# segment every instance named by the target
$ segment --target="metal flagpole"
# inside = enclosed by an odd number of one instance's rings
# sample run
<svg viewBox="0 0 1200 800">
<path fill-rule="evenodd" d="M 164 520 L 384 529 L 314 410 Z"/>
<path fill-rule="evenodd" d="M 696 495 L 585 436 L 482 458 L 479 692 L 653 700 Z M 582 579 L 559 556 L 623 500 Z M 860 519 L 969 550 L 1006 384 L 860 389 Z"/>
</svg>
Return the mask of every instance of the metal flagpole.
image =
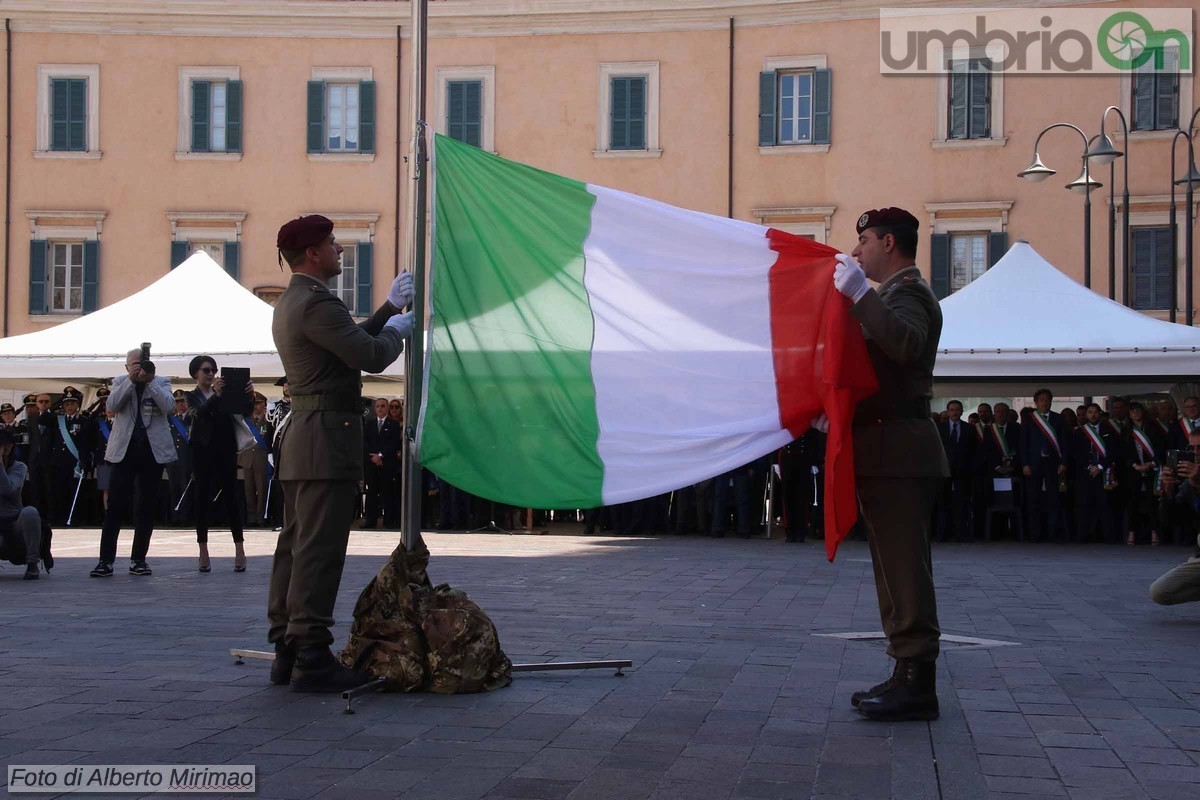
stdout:
<svg viewBox="0 0 1200 800">
<path fill-rule="evenodd" d="M 420 540 L 423 496 L 422 473 L 416 447 L 416 435 L 423 387 L 425 308 L 427 181 L 426 92 L 427 28 L 428 0 L 412 0 L 412 53 L 413 137 L 410 152 L 410 174 L 413 184 L 410 206 L 413 212 L 410 242 L 413 256 L 410 268 L 414 277 L 414 332 L 408 346 L 405 373 L 405 442 L 402 475 L 404 490 L 402 494 L 402 540 L 406 550 L 411 551 Z"/>
</svg>

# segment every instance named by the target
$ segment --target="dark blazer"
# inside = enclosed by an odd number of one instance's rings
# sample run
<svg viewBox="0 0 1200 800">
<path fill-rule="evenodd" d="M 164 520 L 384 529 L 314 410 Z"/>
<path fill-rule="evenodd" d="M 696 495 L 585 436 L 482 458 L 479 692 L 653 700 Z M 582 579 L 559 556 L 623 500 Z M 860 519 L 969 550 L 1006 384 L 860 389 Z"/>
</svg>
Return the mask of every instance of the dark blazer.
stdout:
<svg viewBox="0 0 1200 800">
<path fill-rule="evenodd" d="M 1011 466 L 1015 468 L 1020 466 L 1019 460 L 1021 429 L 1019 423 L 1008 423 L 1002 427 L 998 425 L 984 426 L 984 438 L 977 448 L 976 453 L 976 460 L 980 474 L 986 477 L 995 477 L 997 468 L 1003 465 L 1004 454 L 993 432 L 999 433 L 1003 438 L 1008 448 L 1009 455 L 1012 460 Z"/>
<path fill-rule="evenodd" d="M 974 471 L 975 465 L 978 436 L 975 428 L 964 420 L 958 420 L 958 442 L 952 439 L 952 422 L 947 420 L 938 424 L 939 433 L 947 458 L 951 478 L 966 478 Z"/>
<path fill-rule="evenodd" d="M 219 397 L 215 394 L 206 399 L 200 389 L 198 388 L 186 394 L 189 408 L 187 413 L 191 420 L 191 432 L 190 441 L 193 457 L 196 462 L 221 461 L 232 462 L 236 461 L 237 447 L 233 416 L 220 408 Z"/>
<path fill-rule="evenodd" d="M 382 429 L 379 429 L 378 418 L 373 415 L 363 420 L 364 438 L 364 468 L 369 468 L 374 466 L 369 460 L 369 455 L 377 453 L 382 455 L 383 463 L 381 468 L 386 472 L 395 472 L 399 470 L 400 465 L 398 454 L 402 447 L 402 434 L 399 424 L 389 417 L 385 418 Z"/>
<path fill-rule="evenodd" d="M 1031 417 L 1026 424 L 1021 425 L 1020 450 L 1020 459 L 1022 466 L 1030 466 L 1035 472 L 1042 466 L 1050 467 L 1055 469 L 1066 461 L 1070 448 L 1070 442 L 1059 414 L 1052 411 L 1048 413 L 1048 426 L 1055 433 L 1059 446 L 1057 450 L 1044 434 L 1040 425 Z"/>
<path fill-rule="evenodd" d="M 63 416 L 66 422 L 66 429 L 73 440 L 79 453 L 78 465 L 86 471 L 92 467 L 92 449 L 91 422 L 89 417 L 82 413 L 78 413 L 73 417 L 66 417 L 65 413 L 46 411 L 40 415 L 39 422 L 45 429 L 45 444 L 49 454 L 49 464 L 56 468 L 73 469 L 77 463 L 75 458 L 69 450 L 60 430 L 58 416 Z"/>
<path fill-rule="evenodd" d="M 1091 477 L 1088 473 L 1090 466 L 1098 466 L 1105 470 L 1118 464 L 1120 460 L 1121 442 L 1108 424 L 1097 424 L 1096 428 L 1104 451 L 1102 455 L 1083 428 L 1088 423 L 1083 423 L 1080 428 L 1072 432 L 1070 437 L 1072 444 L 1070 452 L 1070 469 L 1079 480 Z"/>
<path fill-rule="evenodd" d="M 942 328 L 942 313 L 937 299 L 915 265 L 892 274 L 877 290 L 871 288 L 852 308 L 852 313 L 861 325 L 867 340 L 867 349 L 878 381 L 879 391 L 859 404 L 854 420 L 854 454 L 856 475 L 864 477 L 948 477 L 950 473 L 937 429 L 928 415 L 932 389 L 933 370 Z"/>
<path fill-rule="evenodd" d="M 1184 431 L 1185 420 L 1182 416 L 1171 423 L 1168 436 L 1167 449 L 1186 449 L 1189 447 L 1188 440 L 1188 434 Z"/>
</svg>

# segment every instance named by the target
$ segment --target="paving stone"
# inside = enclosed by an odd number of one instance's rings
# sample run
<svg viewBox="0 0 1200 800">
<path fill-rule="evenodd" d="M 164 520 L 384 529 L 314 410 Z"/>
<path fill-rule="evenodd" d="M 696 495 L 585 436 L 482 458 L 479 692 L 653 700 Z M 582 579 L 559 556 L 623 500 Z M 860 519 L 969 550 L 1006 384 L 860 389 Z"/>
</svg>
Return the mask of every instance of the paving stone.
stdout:
<svg viewBox="0 0 1200 800">
<path fill-rule="evenodd" d="M 846 541 L 832 565 L 815 546 L 790 549 L 775 541 L 669 537 L 659 538 L 455 536 L 429 534 L 432 579 L 468 589 L 496 623 L 506 650 L 516 660 L 633 658 L 624 678 L 598 672 L 517 674 L 508 689 L 476 695 L 380 694 L 358 699 L 354 716 L 343 715 L 339 697 L 296 695 L 265 683 L 265 664 L 232 665 L 226 649 L 262 639 L 262 601 L 274 536 L 247 531 L 251 572 L 196 576 L 192 532 L 158 531 L 152 580 L 98 585 L 85 577 L 91 562 L 64 549 L 55 578 L 35 592 L 7 592 L 0 630 L 0 754 L 7 763 L 149 763 L 197 759 L 256 764 L 262 798 L 453 800 L 749 798 L 942 800 L 1059 797 L 1134 800 L 1200 797 L 1200 696 L 1191 631 L 1177 624 L 1188 612 L 1152 606 L 1144 586 L 1178 559 L 1172 549 L 1034 546 L 1006 543 L 935 548 L 940 617 L 945 631 L 1018 641 L 1018 648 L 964 649 L 947 644 L 938 668 L 942 719 L 926 725 L 865 723 L 847 702 L 850 693 L 884 678 L 891 667 L 880 641 L 840 641 L 810 635 L 879 628 L 866 544 Z M 334 636 L 344 636 L 350 607 L 394 545 L 394 536 L 353 533 Z M 71 530 L 62 547 L 95 553 L 96 532 Z M 113 619 L 133 634 L 114 642 Z"/>
</svg>

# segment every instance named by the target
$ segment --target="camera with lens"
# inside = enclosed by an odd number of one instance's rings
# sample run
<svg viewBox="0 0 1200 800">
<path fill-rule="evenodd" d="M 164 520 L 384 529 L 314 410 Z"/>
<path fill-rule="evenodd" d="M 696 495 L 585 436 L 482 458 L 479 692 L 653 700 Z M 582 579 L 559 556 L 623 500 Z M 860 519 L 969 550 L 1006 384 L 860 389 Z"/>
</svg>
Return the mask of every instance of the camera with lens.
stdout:
<svg viewBox="0 0 1200 800">
<path fill-rule="evenodd" d="M 151 359 L 151 343 L 147 342 L 141 343 L 140 366 L 141 369 L 144 373 L 151 374 L 155 372 L 155 366 Z"/>
</svg>

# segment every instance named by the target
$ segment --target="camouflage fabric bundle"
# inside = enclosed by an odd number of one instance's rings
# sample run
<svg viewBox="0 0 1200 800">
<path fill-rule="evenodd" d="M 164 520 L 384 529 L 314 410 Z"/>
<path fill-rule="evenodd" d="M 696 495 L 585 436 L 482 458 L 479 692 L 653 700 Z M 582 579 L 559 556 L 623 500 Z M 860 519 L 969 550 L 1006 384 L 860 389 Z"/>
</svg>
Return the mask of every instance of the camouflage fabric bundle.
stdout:
<svg viewBox="0 0 1200 800">
<path fill-rule="evenodd" d="M 389 689 L 397 691 L 429 690 L 439 693 L 466 693 L 499 689 L 511 683 L 511 663 L 500 648 L 498 633 L 487 614 L 464 593 L 444 584 L 432 587 L 427 575 L 429 553 L 422 541 L 409 553 L 401 543 L 392 554 L 388 562 L 365 588 L 356 605 L 349 641 L 341 656 L 343 663 L 386 680 Z"/>
</svg>

